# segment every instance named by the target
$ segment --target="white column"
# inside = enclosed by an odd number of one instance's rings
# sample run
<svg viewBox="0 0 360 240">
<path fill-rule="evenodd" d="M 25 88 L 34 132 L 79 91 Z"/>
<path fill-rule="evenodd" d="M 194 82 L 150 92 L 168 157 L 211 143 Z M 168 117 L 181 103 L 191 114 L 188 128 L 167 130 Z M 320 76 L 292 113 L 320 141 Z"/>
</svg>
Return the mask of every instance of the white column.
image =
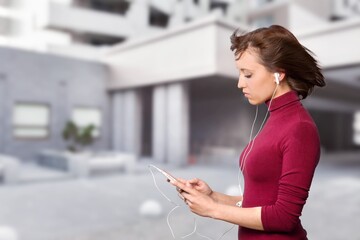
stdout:
<svg viewBox="0 0 360 240">
<path fill-rule="evenodd" d="M 202 17 L 203 16 L 209 13 L 210 11 L 210 0 L 199 0 L 199 6 Z"/>
<path fill-rule="evenodd" d="M 176 2 L 174 7 L 174 11 L 170 18 L 169 22 L 169 26 L 170 28 L 175 26 L 183 24 L 185 21 L 185 7 L 183 2 L 177 1 L 179 2 Z"/>
<path fill-rule="evenodd" d="M 149 0 L 137 0 L 133 2 L 132 2 L 129 9 L 127 15 L 126 13 L 126 17 L 129 21 L 133 29 L 133 34 L 143 34 L 143 31 L 147 29 L 148 27 L 149 15 L 150 17 L 149 8 Z"/>
<path fill-rule="evenodd" d="M 123 141 L 125 150 L 126 152 L 130 152 L 136 154 L 136 156 L 140 156 L 141 152 L 141 148 L 142 118 L 142 109 L 141 96 L 139 92 L 135 90 L 129 90 L 124 92 L 124 137 Z"/>
<path fill-rule="evenodd" d="M 141 152 L 142 115 L 142 106 L 141 97 L 140 93 L 136 90 L 125 90 L 127 91 L 113 94 L 113 146 L 114 150 L 124 151 L 135 154 L 136 156 L 140 156 Z"/>
<path fill-rule="evenodd" d="M 166 100 L 167 106 L 166 117 L 167 125 L 166 136 L 167 150 L 166 154 L 168 162 L 172 163 L 176 165 L 183 165 L 187 163 L 189 149 L 189 93 L 188 84 L 183 82 L 184 83 L 177 83 L 171 84 L 167 86 L 167 95 L 166 93 L 167 101 Z"/>
<path fill-rule="evenodd" d="M 5 112 L 6 102 L 5 104 L 6 98 L 6 83 L 5 76 L 2 75 L 2 73 L 0 73 L 0 153 L 5 151 L 5 144 L 7 135 L 5 132 L 5 119 L 7 116 L 6 117 Z"/>
<path fill-rule="evenodd" d="M 246 14 L 248 11 L 247 1 L 245 0 L 239 0 L 235 1 L 231 2 L 233 3 L 229 3 L 226 14 L 226 18 L 232 21 L 240 22 L 241 23 L 246 24 Z"/>
<path fill-rule="evenodd" d="M 124 151 L 124 145 L 123 141 L 124 133 L 124 122 L 123 118 L 124 112 L 124 96 L 123 92 L 114 92 L 112 96 L 112 146 L 113 150 L 118 151 Z"/>
<path fill-rule="evenodd" d="M 152 148 L 154 162 L 155 161 L 163 163 L 166 162 L 166 104 L 166 87 L 167 86 L 163 85 L 153 87 L 153 93 L 152 98 L 153 104 L 152 115 L 153 119 L 152 124 Z"/>
<path fill-rule="evenodd" d="M 189 18 L 190 19 L 194 19 L 199 13 L 199 8 L 195 6 L 193 0 L 183 0 L 184 10 L 184 14 L 185 19 Z"/>
</svg>

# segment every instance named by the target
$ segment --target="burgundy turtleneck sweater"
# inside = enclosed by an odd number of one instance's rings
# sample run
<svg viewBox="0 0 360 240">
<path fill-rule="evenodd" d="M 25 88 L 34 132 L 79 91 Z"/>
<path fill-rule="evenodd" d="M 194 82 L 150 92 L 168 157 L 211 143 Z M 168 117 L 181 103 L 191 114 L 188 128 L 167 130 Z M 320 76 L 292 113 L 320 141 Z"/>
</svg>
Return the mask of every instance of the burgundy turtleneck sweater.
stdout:
<svg viewBox="0 0 360 240">
<path fill-rule="evenodd" d="M 320 154 L 320 143 L 317 129 L 310 115 L 302 105 L 295 91 L 291 91 L 272 100 L 270 108 L 270 116 L 261 132 L 255 139 L 254 144 L 251 151 L 246 158 L 245 163 L 242 163 L 246 154 L 246 147 L 240 158 L 240 163 L 245 165 L 243 171 L 245 185 L 244 189 L 243 208 L 262 206 L 261 217 L 264 231 L 258 231 L 241 227 L 239 229 L 239 239 L 244 240 L 254 239 L 258 240 L 269 239 L 283 240 L 284 239 L 299 240 L 307 239 L 306 232 L 303 228 L 299 218 L 308 195 L 314 172 L 319 160 Z"/>
</svg>

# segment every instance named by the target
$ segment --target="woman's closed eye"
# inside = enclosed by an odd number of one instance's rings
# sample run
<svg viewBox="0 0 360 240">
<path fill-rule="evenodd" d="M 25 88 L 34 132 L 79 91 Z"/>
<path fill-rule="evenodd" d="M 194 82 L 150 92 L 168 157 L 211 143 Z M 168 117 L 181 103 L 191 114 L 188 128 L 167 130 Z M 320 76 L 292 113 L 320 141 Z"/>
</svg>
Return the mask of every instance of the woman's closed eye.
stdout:
<svg viewBox="0 0 360 240">
<path fill-rule="evenodd" d="M 251 78 L 252 75 L 250 74 L 246 74 L 248 75 L 244 75 L 246 79 L 247 78 Z"/>
</svg>

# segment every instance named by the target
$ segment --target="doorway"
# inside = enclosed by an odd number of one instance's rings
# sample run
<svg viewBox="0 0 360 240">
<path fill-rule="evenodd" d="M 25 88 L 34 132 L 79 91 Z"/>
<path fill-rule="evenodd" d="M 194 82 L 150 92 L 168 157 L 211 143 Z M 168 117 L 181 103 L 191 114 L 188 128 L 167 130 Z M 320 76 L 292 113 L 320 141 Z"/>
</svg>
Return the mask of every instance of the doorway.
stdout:
<svg viewBox="0 0 360 240">
<path fill-rule="evenodd" d="M 153 88 L 151 87 L 145 87 L 141 89 L 142 103 L 142 132 L 141 137 L 142 135 L 141 150 L 141 157 L 147 159 L 152 157 L 152 123 L 153 119 L 152 110 L 153 105 L 152 102 L 152 92 Z"/>
</svg>

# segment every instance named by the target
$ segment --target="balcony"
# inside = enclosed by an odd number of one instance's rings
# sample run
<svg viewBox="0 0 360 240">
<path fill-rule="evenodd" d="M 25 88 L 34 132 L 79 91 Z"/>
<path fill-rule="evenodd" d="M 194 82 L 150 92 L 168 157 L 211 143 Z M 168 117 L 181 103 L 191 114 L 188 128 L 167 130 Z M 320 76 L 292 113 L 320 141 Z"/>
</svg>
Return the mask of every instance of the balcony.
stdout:
<svg viewBox="0 0 360 240">
<path fill-rule="evenodd" d="M 59 4 L 49 2 L 42 11 L 43 14 L 37 19 L 37 23 L 38 27 L 71 32 L 95 34 L 123 38 L 130 36 L 133 32 L 131 25 L 125 17 L 114 14 L 98 11 Z"/>
</svg>

